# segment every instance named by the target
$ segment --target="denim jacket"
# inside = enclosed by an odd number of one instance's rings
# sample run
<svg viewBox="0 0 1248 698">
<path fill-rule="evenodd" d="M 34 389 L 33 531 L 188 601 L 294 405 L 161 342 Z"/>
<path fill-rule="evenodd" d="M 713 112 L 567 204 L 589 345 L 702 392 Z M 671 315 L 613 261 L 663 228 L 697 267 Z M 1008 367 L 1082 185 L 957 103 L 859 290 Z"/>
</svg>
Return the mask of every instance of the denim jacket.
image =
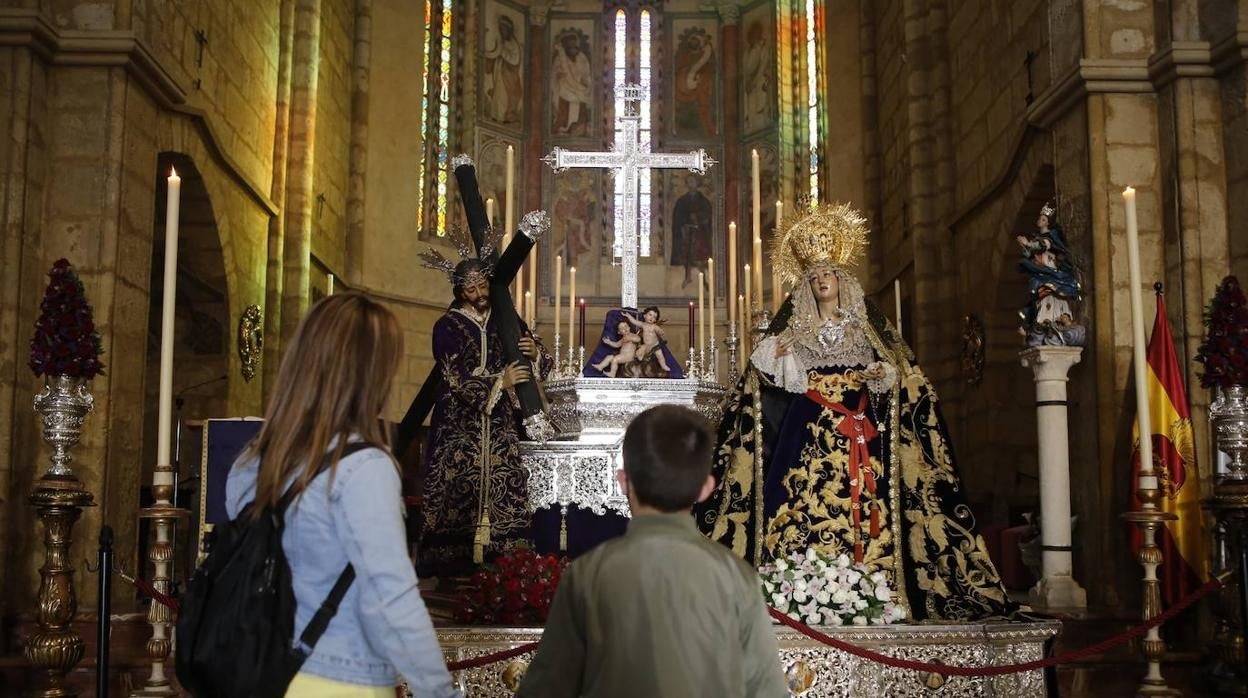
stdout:
<svg viewBox="0 0 1248 698">
<path fill-rule="evenodd" d="M 331 491 L 329 470 L 315 478 L 286 512 L 283 547 L 291 568 L 296 603 L 295 638 L 299 637 L 349 561 L 358 573 L 338 611 L 300 671 L 337 681 L 374 686 L 394 686 L 402 674 L 415 696 L 437 698 L 461 696 L 448 672 L 429 616 L 417 586 L 417 578 L 406 547 L 399 473 L 389 454 L 379 449 L 364 449 L 341 460 L 335 470 Z M 254 497 L 258 461 L 253 459 L 233 464 L 226 485 L 227 512 L 233 519 Z"/>
</svg>

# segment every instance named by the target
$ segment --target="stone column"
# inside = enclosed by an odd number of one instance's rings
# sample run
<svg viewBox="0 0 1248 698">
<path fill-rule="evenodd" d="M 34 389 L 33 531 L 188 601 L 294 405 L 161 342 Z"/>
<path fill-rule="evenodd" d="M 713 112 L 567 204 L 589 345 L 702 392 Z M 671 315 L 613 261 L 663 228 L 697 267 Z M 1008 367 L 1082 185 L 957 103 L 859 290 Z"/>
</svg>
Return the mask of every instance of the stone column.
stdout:
<svg viewBox="0 0 1248 698">
<path fill-rule="evenodd" d="M 282 0 L 280 11 L 278 71 L 275 104 L 276 110 L 270 195 L 279 212 L 270 219 L 268 229 L 268 250 L 266 276 L 264 339 L 265 343 L 262 366 L 263 385 L 271 386 L 275 383 L 279 365 L 281 338 L 281 319 L 286 215 L 285 210 L 287 178 L 287 161 L 291 112 L 291 75 L 294 33 L 294 17 L 296 0 Z"/>
<path fill-rule="evenodd" d="M 295 0 L 291 77 L 291 96 L 285 204 L 285 221 L 283 253 L 283 282 L 280 326 L 283 339 L 292 336 L 308 306 L 309 298 L 311 241 L 315 195 L 313 191 L 315 136 L 320 47 L 321 0 Z"/>
<path fill-rule="evenodd" d="M 347 281 L 353 285 L 360 284 L 363 277 L 365 222 L 365 206 L 369 116 L 369 90 L 371 66 L 372 24 L 373 0 L 356 0 L 354 48 L 352 63 L 352 106 L 347 205 L 346 209 L 347 259 L 345 272 Z"/>
<path fill-rule="evenodd" d="M 1068 427 L 1067 422 L 1067 385 L 1069 369 L 1081 360 L 1082 347 L 1041 346 L 1025 350 L 1019 355 L 1023 365 L 1032 368 L 1036 385 L 1036 392 L 1041 508 L 1042 577 L 1030 593 L 1031 604 L 1038 608 L 1087 608 L 1086 591 L 1073 579 Z"/>
</svg>

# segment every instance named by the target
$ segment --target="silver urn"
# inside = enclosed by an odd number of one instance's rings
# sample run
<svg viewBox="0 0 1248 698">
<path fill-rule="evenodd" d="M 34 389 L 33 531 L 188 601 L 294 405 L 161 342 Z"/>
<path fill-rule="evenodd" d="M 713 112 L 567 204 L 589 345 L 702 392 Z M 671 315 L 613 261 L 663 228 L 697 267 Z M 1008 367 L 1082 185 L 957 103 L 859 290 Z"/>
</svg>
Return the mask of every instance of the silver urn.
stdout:
<svg viewBox="0 0 1248 698">
<path fill-rule="evenodd" d="M 1229 480 L 1248 481 L 1248 386 L 1237 385 L 1217 389 L 1215 398 L 1210 407 L 1210 420 L 1217 449 L 1228 455 L 1231 459 L 1226 473 L 1224 477 Z"/>
<path fill-rule="evenodd" d="M 73 479 L 74 475 L 69 465 L 72 460 L 71 450 L 80 439 L 86 415 L 93 409 L 93 397 L 86 387 L 86 379 L 59 375 L 45 377 L 45 386 L 34 398 L 34 408 L 41 416 L 43 427 L 43 438 L 53 449 L 51 466 L 43 476 L 49 479 Z"/>
</svg>

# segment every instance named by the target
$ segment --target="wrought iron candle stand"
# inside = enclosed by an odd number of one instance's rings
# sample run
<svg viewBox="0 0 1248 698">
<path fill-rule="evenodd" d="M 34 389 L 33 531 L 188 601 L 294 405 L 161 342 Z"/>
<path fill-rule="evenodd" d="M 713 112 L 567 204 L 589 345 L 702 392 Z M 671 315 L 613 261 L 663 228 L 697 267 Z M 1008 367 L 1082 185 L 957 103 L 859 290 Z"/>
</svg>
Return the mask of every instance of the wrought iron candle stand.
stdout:
<svg viewBox="0 0 1248 698">
<path fill-rule="evenodd" d="M 77 695 L 65 685 L 65 677 L 82 658 L 85 643 L 72 626 L 77 604 L 69 552 L 72 540 L 72 529 L 85 507 L 94 505 L 92 494 L 85 489 L 69 467 L 72 457 L 69 450 L 79 441 L 86 414 L 93 408 L 93 396 L 86 390 L 85 379 L 63 376 L 48 376 L 44 390 L 35 398 L 34 407 L 41 415 L 44 426 L 43 438 L 53 449 L 52 466 L 36 483 L 30 499 L 44 528 L 45 560 L 39 571 L 41 580 L 38 592 L 37 630 L 27 641 L 23 654 L 30 664 L 45 675 L 45 687 L 32 695 L 48 698 Z"/>
</svg>

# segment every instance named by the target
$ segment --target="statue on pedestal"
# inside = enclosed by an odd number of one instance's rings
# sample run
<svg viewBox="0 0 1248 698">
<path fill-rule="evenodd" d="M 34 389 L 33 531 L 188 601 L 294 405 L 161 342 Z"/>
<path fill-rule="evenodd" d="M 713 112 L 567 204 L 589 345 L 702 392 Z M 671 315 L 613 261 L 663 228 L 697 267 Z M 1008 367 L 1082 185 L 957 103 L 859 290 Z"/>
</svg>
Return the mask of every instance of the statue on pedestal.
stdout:
<svg viewBox="0 0 1248 698">
<path fill-rule="evenodd" d="M 1082 300 L 1082 291 L 1063 232 L 1055 217 L 1055 207 L 1047 202 L 1042 208 L 1033 233 L 1016 236 L 1024 254 L 1018 265 L 1019 270 L 1029 276 L 1029 302 L 1019 312 L 1021 322 L 1019 331 L 1029 346 L 1083 346 L 1086 340 L 1086 327 L 1076 322 L 1072 303 Z"/>
</svg>

